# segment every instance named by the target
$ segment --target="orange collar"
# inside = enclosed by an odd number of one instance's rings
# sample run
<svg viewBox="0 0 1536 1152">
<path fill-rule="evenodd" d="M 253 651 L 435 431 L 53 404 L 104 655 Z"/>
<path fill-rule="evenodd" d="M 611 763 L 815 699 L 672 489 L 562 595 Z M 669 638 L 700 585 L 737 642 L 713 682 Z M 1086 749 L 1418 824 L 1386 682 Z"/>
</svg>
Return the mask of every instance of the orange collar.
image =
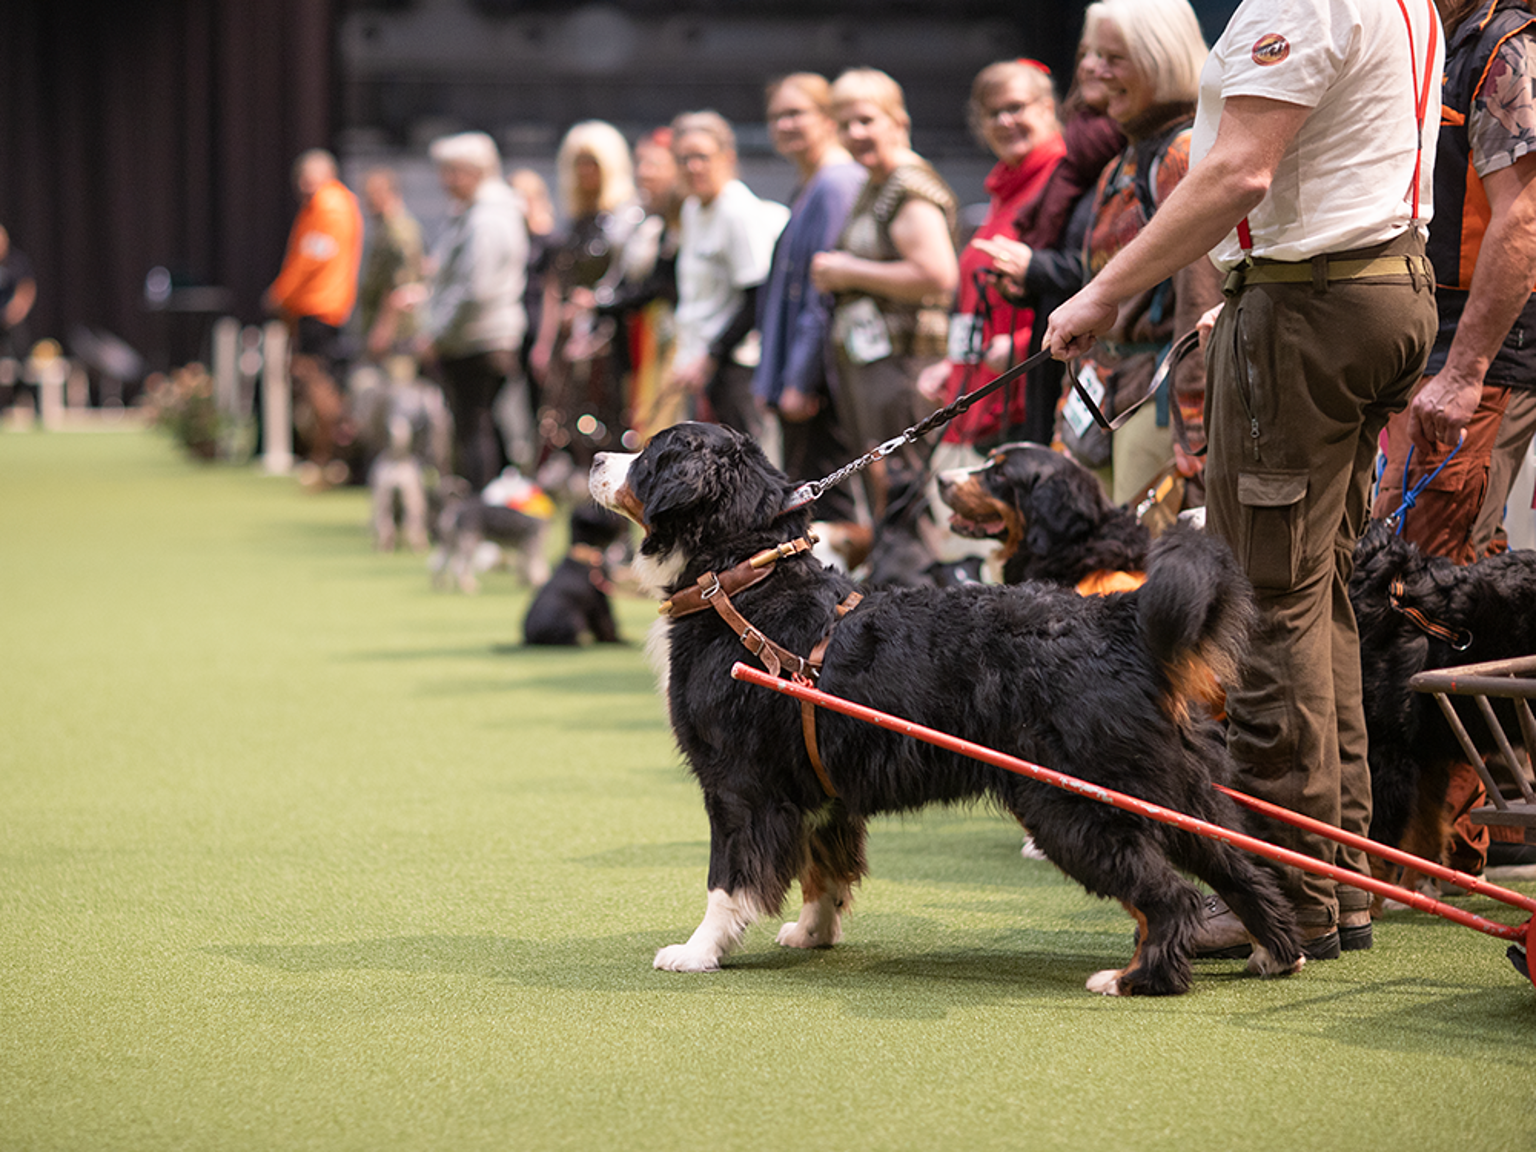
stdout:
<svg viewBox="0 0 1536 1152">
<path fill-rule="evenodd" d="M 1076 591 L 1082 596 L 1097 595 L 1105 595 L 1116 592 L 1131 591 L 1141 586 L 1146 580 L 1145 573 L 1137 571 L 1097 570 L 1081 579 L 1076 586 Z"/>
</svg>

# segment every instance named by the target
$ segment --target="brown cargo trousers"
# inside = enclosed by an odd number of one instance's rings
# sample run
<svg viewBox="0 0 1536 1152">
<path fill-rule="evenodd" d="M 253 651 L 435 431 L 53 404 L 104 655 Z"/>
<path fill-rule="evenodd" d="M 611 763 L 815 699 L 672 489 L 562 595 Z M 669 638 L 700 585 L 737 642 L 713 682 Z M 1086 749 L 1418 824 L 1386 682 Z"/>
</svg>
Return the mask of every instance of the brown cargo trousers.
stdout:
<svg viewBox="0 0 1536 1152">
<path fill-rule="evenodd" d="M 1254 587 L 1261 618 L 1238 684 L 1228 690 L 1228 745 L 1238 766 L 1237 788 L 1361 836 L 1368 832 L 1371 804 L 1357 627 L 1347 595 L 1353 549 L 1367 518 L 1370 480 L 1379 435 L 1392 413 L 1402 408 L 1420 375 L 1437 329 L 1432 280 L 1404 259 L 1402 274 L 1331 280 L 1326 265 L 1344 260 L 1423 256 L 1423 243 L 1411 232 L 1371 249 L 1334 254 L 1300 266 L 1310 271 L 1305 282 L 1228 284 L 1228 298 L 1207 347 L 1207 527 L 1227 539 Z M 1326 927 L 1369 906 L 1369 893 L 1287 866 L 1280 877 L 1304 927 Z M 1273 843 L 1367 875 L 1366 856 L 1319 836 L 1265 820 L 1260 833 Z"/>
</svg>

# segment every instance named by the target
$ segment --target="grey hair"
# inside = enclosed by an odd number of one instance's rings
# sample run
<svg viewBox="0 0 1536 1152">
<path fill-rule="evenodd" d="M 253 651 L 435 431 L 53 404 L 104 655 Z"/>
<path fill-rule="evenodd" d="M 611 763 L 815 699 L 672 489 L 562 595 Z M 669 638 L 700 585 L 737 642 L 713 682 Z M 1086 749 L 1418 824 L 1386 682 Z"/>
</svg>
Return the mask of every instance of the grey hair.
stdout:
<svg viewBox="0 0 1536 1152">
<path fill-rule="evenodd" d="M 461 166 L 478 170 L 482 177 L 500 173 L 500 152 L 493 139 L 484 132 L 472 131 L 436 138 L 429 147 L 429 156 L 435 164 Z"/>
<path fill-rule="evenodd" d="M 1199 94 L 1199 77 L 1209 51 L 1201 30 L 1197 16 L 1187 0 L 1098 0 L 1085 11 L 1085 39 L 1100 20 L 1109 20 L 1115 24 L 1125 41 L 1131 60 L 1153 86 L 1153 101 L 1159 104 L 1196 102 Z"/>
</svg>

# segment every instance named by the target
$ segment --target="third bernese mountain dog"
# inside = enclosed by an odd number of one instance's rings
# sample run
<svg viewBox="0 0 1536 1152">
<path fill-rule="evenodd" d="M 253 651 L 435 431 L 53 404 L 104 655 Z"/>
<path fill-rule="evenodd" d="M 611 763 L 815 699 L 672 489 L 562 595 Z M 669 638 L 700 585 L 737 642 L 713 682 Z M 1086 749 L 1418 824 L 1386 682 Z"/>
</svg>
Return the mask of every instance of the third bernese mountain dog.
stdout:
<svg viewBox="0 0 1536 1152">
<path fill-rule="evenodd" d="M 1427 554 L 1394 532 L 1388 521 L 1375 520 L 1357 544 L 1348 594 L 1358 622 L 1373 801 L 1370 837 L 1436 861 L 1442 860 L 1448 832 L 1444 803 L 1452 766 L 1467 757 L 1432 695 L 1412 690 L 1409 679 L 1423 671 L 1536 655 L 1536 552 L 1512 551 L 1463 566 Z M 1496 751 L 1490 729 L 1470 698 L 1451 698 L 1468 735 L 1484 753 Z M 1493 700 L 1491 704 L 1503 730 L 1519 747 L 1521 727 L 1508 700 Z"/>
<path fill-rule="evenodd" d="M 1227 901 L 1255 938 L 1251 972 L 1288 975 L 1303 963 L 1295 921 L 1270 872 L 1240 850 L 822 709 L 808 725 L 795 701 L 731 679 L 730 667 L 750 649 L 789 670 L 826 639 L 818 684 L 828 692 L 1224 826 L 1243 827 L 1238 809 L 1211 784 L 1230 775 L 1225 746 L 1194 696 L 1212 670 L 1230 677 L 1252 618 L 1251 593 L 1223 543 L 1196 532 L 1172 531 L 1152 549 L 1147 584 L 1135 592 L 1088 598 L 1044 584 L 871 591 L 855 604 L 853 582 L 809 558 L 807 512 L 789 505 L 794 487 L 750 438 L 718 425 L 682 424 L 662 431 L 637 455 L 601 453 L 592 466 L 591 493 L 645 530 L 634 570 L 667 601 L 665 687 L 674 734 L 702 789 L 710 826 L 707 911 L 690 939 L 657 952 L 656 968 L 697 972 L 717 969 L 754 921 L 776 912 L 796 878 L 804 900 L 799 917 L 779 930 L 778 943 L 797 948 L 828 947 L 841 939 L 843 912 L 866 869 L 865 828 L 870 816 L 988 798 L 1029 826 L 1048 858 L 1093 894 L 1119 900 L 1139 924 L 1139 945 L 1127 965 L 1092 975 L 1087 987 L 1104 994 L 1178 994 L 1190 988 L 1192 939 L 1201 919 L 1201 893 L 1180 871 L 1200 877 Z"/>
</svg>

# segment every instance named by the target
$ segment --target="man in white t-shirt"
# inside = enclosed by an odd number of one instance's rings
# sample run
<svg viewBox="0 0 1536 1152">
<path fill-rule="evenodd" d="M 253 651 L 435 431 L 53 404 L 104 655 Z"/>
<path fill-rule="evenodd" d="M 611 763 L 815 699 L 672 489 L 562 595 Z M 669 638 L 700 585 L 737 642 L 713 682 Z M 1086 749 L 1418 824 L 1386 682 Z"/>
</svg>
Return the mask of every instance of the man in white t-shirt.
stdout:
<svg viewBox="0 0 1536 1152">
<path fill-rule="evenodd" d="M 1113 323 L 1119 302 L 1207 252 L 1227 274 L 1226 302 L 1207 340 L 1207 528 L 1226 537 L 1255 588 L 1261 619 L 1238 684 L 1227 685 L 1228 740 L 1243 791 L 1363 836 L 1370 822 L 1370 792 L 1356 627 L 1346 593 L 1354 543 L 1363 529 L 1376 441 L 1390 414 L 1405 405 L 1433 341 L 1436 324 L 1432 277 L 1423 250 L 1431 197 L 1443 46 L 1430 0 L 1244 0 L 1204 66 L 1191 171 L 1144 231 L 1083 290 L 1052 314 L 1046 341 L 1059 358 L 1078 353 Z M 1287 867 L 1280 872 L 1314 960 L 1371 945 L 1368 893 Z M 1267 839 L 1353 871 L 1368 872 L 1365 856 L 1319 836 L 1269 822 Z M 1207 954 L 1239 955 L 1248 938 L 1237 918 L 1213 898 L 1199 947 Z"/>
<path fill-rule="evenodd" d="M 755 358 L 742 344 L 755 325 L 757 288 L 767 279 L 775 243 L 789 215 L 785 206 L 761 200 L 736 177 L 737 160 L 734 135 L 729 123 L 715 112 L 684 113 L 673 121 L 673 149 L 689 195 L 682 208 L 677 263 L 678 296 L 673 381 L 676 387 L 707 398 L 714 420 L 756 437 L 762 422 L 750 392 Z"/>
</svg>

